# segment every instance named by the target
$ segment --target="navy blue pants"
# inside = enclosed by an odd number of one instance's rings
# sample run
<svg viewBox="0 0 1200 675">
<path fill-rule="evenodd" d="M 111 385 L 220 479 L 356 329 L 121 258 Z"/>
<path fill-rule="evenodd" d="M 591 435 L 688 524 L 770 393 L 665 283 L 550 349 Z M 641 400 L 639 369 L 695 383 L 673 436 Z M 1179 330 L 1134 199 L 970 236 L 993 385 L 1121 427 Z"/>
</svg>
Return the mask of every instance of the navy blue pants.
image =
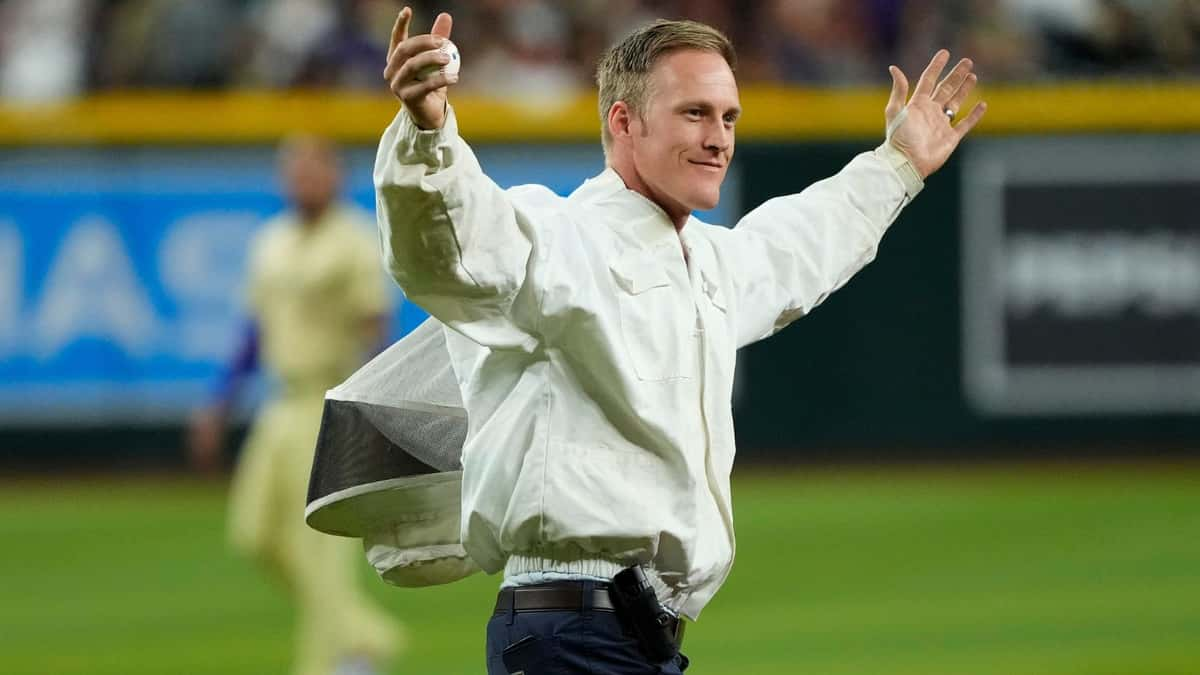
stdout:
<svg viewBox="0 0 1200 675">
<path fill-rule="evenodd" d="M 636 638 L 626 632 L 616 614 L 611 611 L 600 611 L 586 607 L 581 610 L 506 612 L 492 616 L 487 627 L 487 675 L 506 675 L 516 673 L 527 675 L 679 675 L 687 668 L 688 659 L 681 654 L 666 662 L 653 664 L 639 647 Z"/>
</svg>

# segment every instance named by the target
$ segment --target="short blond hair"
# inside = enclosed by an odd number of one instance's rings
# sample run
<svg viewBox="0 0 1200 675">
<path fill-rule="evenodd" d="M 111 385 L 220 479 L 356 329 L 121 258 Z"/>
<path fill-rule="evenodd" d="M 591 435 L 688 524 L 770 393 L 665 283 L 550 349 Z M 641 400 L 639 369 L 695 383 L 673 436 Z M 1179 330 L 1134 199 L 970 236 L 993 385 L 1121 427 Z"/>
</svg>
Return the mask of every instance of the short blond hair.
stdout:
<svg viewBox="0 0 1200 675">
<path fill-rule="evenodd" d="M 609 110 L 617 101 L 624 101 L 635 114 L 642 115 L 650 96 L 650 73 L 658 59 L 669 52 L 684 49 L 692 49 L 715 52 L 721 55 L 732 70 L 736 71 L 736 54 L 729 38 L 717 29 L 703 23 L 687 20 L 670 20 L 660 19 L 637 30 L 607 50 L 598 62 L 596 76 L 599 92 L 599 109 L 602 126 L 602 141 L 606 155 L 613 140 L 607 122 Z"/>
</svg>

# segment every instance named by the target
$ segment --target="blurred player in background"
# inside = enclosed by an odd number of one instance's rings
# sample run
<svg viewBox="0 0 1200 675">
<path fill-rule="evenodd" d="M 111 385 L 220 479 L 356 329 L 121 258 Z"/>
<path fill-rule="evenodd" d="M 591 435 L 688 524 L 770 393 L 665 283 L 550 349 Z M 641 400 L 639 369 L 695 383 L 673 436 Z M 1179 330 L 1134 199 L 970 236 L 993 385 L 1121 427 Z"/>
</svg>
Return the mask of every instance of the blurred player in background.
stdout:
<svg viewBox="0 0 1200 675">
<path fill-rule="evenodd" d="M 229 510 L 231 542 L 238 551 L 254 558 L 287 584 L 298 609 L 294 673 L 305 675 L 370 673 L 396 650 L 400 627 L 368 602 L 356 584 L 356 566 L 361 560 L 356 541 L 317 533 L 304 524 L 305 497 L 325 391 L 342 381 L 382 345 L 387 336 L 389 300 L 370 217 L 338 200 L 341 178 L 336 149 L 330 142 L 310 136 L 286 140 L 280 151 L 281 173 L 292 208 L 268 222 L 252 246 L 248 274 L 248 301 L 251 318 L 237 354 L 222 377 L 212 403 L 194 414 L 189 437 L 191 460 L 202 470 L 218 467 L 226 420 L 242 383 L 256 368 L 260 358 L 275 381 L 275 394 L 261 409 L 247 438 L 233 480 Z"/>
</svg>

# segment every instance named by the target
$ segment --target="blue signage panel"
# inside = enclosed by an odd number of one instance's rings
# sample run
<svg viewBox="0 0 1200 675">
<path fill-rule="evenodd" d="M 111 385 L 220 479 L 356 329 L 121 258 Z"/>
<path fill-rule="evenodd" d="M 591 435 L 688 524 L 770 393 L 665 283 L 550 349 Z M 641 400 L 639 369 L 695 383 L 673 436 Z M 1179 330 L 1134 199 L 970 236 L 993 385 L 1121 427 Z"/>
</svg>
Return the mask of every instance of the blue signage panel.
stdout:
<svg viewBox="0 0 1200 675">
<path fill-rule="evenodd" d="M 0 152 L 0 424 L 168 423 L 179 421 L 200 402 L 235 345 L 242 319 L 242 284 L 249 240 L 266 219 L 283 208 L 272 149 L 232 147 L 13 151 Z M 598 146 L 491 146 L 479 149 L 480 162 L 499 184 L 542 183 L 564 195 L 603 166 Z M 348 196 L 370 213 L 375 205 L 370 173 L 374 149 L 358 148 L 345 153 Z M 404 302 L 397 291 L 396 335 L 403 334 L 426 317 L 420 309 Z M 703 215 L 717 222 L 730 222 L 737 205 L 725 201 L 717 212 Z M 736 195 L 735 179 L 725 191 Z"/>
</svg>

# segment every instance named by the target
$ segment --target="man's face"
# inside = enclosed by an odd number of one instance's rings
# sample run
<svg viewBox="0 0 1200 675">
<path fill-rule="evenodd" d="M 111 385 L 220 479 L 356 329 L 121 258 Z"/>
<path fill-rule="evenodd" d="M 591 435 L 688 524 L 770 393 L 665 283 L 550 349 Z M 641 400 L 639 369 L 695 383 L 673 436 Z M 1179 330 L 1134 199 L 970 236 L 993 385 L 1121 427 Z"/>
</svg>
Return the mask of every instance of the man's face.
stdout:
<svg viewBox="0 0 1200 675">
<path fill-rule="evenodd" d="M 287 193 L 295 206 L 302 211 L 313 213 L 321 212 L 336 198 L 340 181 L 340 177 L 336 159 L 328 149 L 319 145 L 299 142 L 285 153 L 282 164 L 282 169 Z"/>
<path fill-rule="evenodd" d="M 633 115 L 630 126 L 634 167 L 650 192 L 650 196 L 671 215 L 714 208 L 719 200 L 720 188 L 734 152 L 734 124 L 740 112 L 738 92 L 734 75 L 720 53 L 687 49 L 672 52 L 658 59 L 651 73 L 649 97 L 642 116 Z"/>
</svg>

